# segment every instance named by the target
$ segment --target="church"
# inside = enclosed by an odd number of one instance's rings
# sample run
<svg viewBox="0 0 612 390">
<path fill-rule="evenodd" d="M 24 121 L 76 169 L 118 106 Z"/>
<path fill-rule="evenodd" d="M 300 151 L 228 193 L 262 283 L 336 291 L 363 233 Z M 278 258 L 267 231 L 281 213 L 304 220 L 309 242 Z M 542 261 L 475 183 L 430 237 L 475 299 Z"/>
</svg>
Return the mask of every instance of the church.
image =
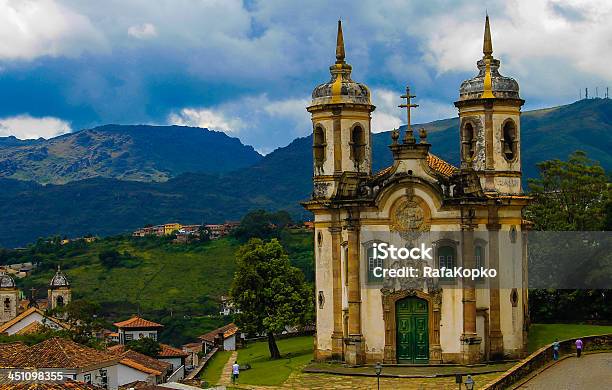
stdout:
<svg viewBox="0 0 612 390">
<path fill-rule="evenodd" d="M 0 301 L 2 305 L 2 309 L 0 312 L 0 334 L 18 334 L 35 333 L 40 329 L 40 325 L 44 323 L 48 327 L 55 329 L 59 329 L 65 326 L 57 319 L 48 315 L 44 311 L 51 311 L 70 303 L 72 299 L 72 289 L 67 277 L 58 266 L 57 270 L 51 279 L 48 286 L 46 299 L 36 299 L 34 293 L 35 289 L 32 290 L 32 296 L 28 299 L 22 299 L 23 294 L 18 288 L 13 277 L 3 271 L 0 271 Z"/>
<path fill-rule="evenodd" d="M 313 190 L 311 198 L 302 205 L 314 215 L 314 231 L 316 315 L 315 359 L 340 361 L 353 365 L 381 362 L 387 364 L 434 364 L 449 363 L 468 364 L 525 356 L 529 323 L 527 285 L 527 248 L 525 235 L 531 223 L 523 219 L 523 211 L 531 199 L 522 192 L 520 133 L 521 105 L 517 81 L 499 74 L 500 61 L 494 57 L 488 15 L 485 22 L 483 57 L 477 61 L 478 75 L 461 83 L 456 104 L 459 116 L 457 147 L 460 151 L 460 166 L 456 167 L 431 153 L 426 130 L 414 131 L 410 122 L 410 109 L 416 106 L 408 87 L 402 97 L 407 113 L 407 125 L 403 136 L 395 129 L 388 141 L 394 164 L 377 173 L 372 173 L 372 148 L 371 115 L 375 109 L 367 86 L 351 79 L 352 67 L 346 62 L 342 24 L 338 23 L 335 63 L 330 66 L 331 80 L 313 89 L 311 104 L 307 108 L 313 124 Z M 383 264 L 372 254 L 374 245 L 382 241 L 408 248 L 418 246 L 420 240 L 433 248 L 432 259 L 410 263 L 416 267 L 485 267 L 497 270 L 497 276 L 484 282 L 471 279 L 418 278 L 402 281 L 381 279 L 372 271 Z"/>
</svg>

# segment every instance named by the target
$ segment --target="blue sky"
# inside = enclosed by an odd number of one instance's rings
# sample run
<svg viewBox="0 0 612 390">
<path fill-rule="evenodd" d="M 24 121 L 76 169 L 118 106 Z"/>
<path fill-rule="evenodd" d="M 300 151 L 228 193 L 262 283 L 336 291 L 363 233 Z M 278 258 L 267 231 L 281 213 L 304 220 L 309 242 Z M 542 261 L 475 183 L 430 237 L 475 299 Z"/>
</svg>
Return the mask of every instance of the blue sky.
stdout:
<svg viewBox="0 0 612 390">
<path fill-rule="evenodd" d="M 373 94 L 375 131 L 387 130 L 401 123 L 402 114 L 396 107 L 405 84 L 410 83 L 420 105 L 415 114 L 417 123 L 456 115 L 453 103 L 461 81 L 476 74 L 475 60 L 480 59 L 485 8 L 491 17 L 494 55 L 502 60 L 501 73 L 518 79 L 527 109 L 568 103 L 577 99 L 580 88 L 588 87 L 592 94 L 612 83 L 612 3 L 607 1 L 395 1 L 297 1 L 279 0 L 257 1 L 214 0 L 0 0 L 0 136 L 14 135 L 20 138 L 46 137 L 109 123 L 186 124 L 222 130 L 265 153 L 311 131 L 306 108 L 313 87 L 329 78 L 328 67 L 334 60 L 336 20 L 343 20 L 348 63 L 353 65 L 353 79 L 368 84 Z"/>
</svg>

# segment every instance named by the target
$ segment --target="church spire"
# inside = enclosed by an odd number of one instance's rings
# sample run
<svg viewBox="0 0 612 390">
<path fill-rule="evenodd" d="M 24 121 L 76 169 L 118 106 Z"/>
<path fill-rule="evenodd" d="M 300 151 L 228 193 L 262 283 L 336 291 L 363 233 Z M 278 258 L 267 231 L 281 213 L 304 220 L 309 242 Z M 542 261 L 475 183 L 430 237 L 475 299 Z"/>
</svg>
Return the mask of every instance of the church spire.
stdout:
<svg viewBox="0 0 612 390">
<path fill-rule="evenodd" d="M 485 76 L 483 82 L 483 92 L 480 98 L 493 98 L 495 97 L 492 91 L 492 86 L 491 63 L 493 58 L 492 53 L 493 53 L 489 19 L 487 12 L 486 16 L 483 49 L 484 58 L 485 66 Z"/>
<path fill-rule="evenodd" d="M 338 20 L 337 40 L 336 51 L 336 62 L 337 64 L 344 63 L 345 61 L 345 52 L 343 36 L 341 20 Z"/>
<path fill-rule="evenodd" d="M 487 13 L 485 23 L 484 39 L 483 46 L 483 53 L 486 59 L 487 58 L 491 58 L 492 56 L 493 51 L 492 46 L 492 42 L 490 28 L 489 17 Z"/>
</svg>

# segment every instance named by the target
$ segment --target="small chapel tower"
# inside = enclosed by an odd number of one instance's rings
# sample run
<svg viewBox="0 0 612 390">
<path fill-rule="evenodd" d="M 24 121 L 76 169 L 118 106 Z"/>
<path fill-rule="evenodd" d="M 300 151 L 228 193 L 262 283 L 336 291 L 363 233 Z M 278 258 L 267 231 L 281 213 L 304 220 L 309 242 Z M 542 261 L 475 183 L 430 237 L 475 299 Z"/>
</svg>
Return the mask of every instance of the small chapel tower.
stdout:
<svg viewBox="0 0 612 390">
<path fill-rule="evenodd" d="M 3 271 L 0 274 L 0 302 L 2 306 L 0 313 L 0 324 L 4 324 L 17 316 L 17 310 L 19 294 L 14 279 Z"/>
<path fill-rule="evenodd" d="M 475 77 L 463 82 L 460 88 L 459 100 L 454 103 L 459 110 L 461 149 L 460 153 L 462 168 L 473 169 L 480 179 L 481 185 L 486 193 L 513 194 L 521 194 L 520 125 L 521 106 L 525 103 L 519 96 L 519 85 L 514 79 L 500 75 L 499 71 L 500 61 L 493 57 L 493 53 L 489 19 L 487 14 L 485 24 L 483 51 L 483 58 L 476 62 L 480 73 Z"/>
<path fill-rule="evenodd" d="M 311 105 L 306 109 L 311 113 L 313 129 L 314 191 L 317 198 L 329 198 L 343 191 L 342 187 L 351 186 L 359 177 L 370 176 L 372 167 L 371 146 L 371 113 L 375 108 L 370 101 L 370 90 L 364 85 L 351 80 L 351 66 L 345 60 L 345 51 L 341 21 L 338 21 L 336 52 L 336 62 L 330 68 L 331 80 L 313 89 Z M 341 186 L 342 181 L 345 185 Z"/>
<path fill-rule="evenodd" d="M 53 309 L 67 305 L 71 300 L 71 289 L 70 284 L 67 277 L 61 270 L 59 266 L 55 274 L 52 278 L 49 284 L 48 293 L 48 303 L 50 308 Z"/>
</svg>

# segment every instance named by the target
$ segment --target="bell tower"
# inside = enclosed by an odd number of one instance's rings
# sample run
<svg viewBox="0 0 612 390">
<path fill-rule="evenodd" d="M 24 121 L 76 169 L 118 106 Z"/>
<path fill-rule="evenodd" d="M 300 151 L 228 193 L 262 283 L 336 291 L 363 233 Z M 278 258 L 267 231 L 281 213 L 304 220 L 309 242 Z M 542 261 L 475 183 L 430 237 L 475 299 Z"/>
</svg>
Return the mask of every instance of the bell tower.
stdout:
<svg viewBox="0 0 612 390">
<path fill-rule="evenodd" d="M 51 280 L 49 284 L 48 291 L 48 303 L 51 309 L 55 309 L 67 305 L 71 300 L 71 289 L 70 284 L 66 275 L 61 271 L 61 270 L 59 265 L 55 274 Z"/>
<path fill-rule="evenodd" d="M 17 316 L 17 307 L 19 299 L 19 293 L 13 278 L 3 271 L 0 271 L 0 303 L 1 307 L 0 312 L 0 324 L 4 324 Z"/>
<path fill-rule="evenodd" d="M 318 86 L 313 91 L 311 104 L 306 108 L 311 114 L 313 129 L 314 198 L 332 198 L 337 192 L 342 175 L 354 178 L 371 175 L 372 164 L 371 149 L 371 113 L 375 108 L 370 101 L 370 90 L 363 84 L 351 80 L 352 67 L 345 61 L 345 51 L 341 21 L 338 21 L 336 52 L 336 62 L 330 66 L 331 80 Z"/>
<path fill-rule="evenodd" d="M 476 77 L 463 82 L 460 88 L 459 100 L 454 103 L 459 110 L 461 151 L 461 168 L 469 168 L 474 170 L 480 179 L 481 185 L 485 192 L 503 194 L 517 194 L 522 192 L 521 184 L 520 125 L 521 107 L 524 103 L 519 94 L 519 85 L 514 79 L 500 75 L 499 71 L 500 61 L 494 58 L 492 45 L 489 18 L 487 14 L 485 24 L 483 51 L 483 58 L 477 62 L 479 73 Z"/>
</svg>

